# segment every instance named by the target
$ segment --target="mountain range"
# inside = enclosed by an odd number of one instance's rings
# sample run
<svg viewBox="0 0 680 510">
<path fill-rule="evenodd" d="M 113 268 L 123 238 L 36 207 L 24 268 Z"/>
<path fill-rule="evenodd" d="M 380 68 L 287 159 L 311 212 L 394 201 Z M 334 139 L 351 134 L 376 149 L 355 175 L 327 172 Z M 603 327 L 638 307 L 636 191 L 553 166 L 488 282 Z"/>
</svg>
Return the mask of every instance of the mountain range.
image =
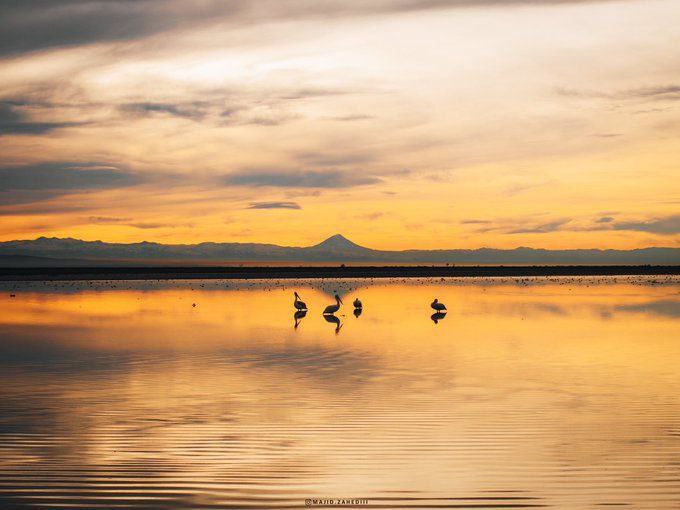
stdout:
<svg viewBox="0 0 680 510">
<path fill-rule="evenodd" d="M 347 262 L 405 264 L 518 265 L 680 265 L 680 248 L 657 247 L 629 250 L 576 249 L 570 250 L 552 250 L 521 247 L 514 249 L 491 249 L 411 250 L 395 251 L 375 250 L 358 245 L 337 233 L 317 245 L 305 247 L 288 247 L 271 244 L 238 243 L 163 244 L 151 242 L 127 243 L 110 243 L 99 241 L 86 241 L 70 238 L 53 238 L 41 237 L 34 240 L 23 240 L 0 242 L 0 266 L 9 267 L 135 265 L 196 264 L 227 264 L 253 262 L 342 263 Z"/>
</svg>

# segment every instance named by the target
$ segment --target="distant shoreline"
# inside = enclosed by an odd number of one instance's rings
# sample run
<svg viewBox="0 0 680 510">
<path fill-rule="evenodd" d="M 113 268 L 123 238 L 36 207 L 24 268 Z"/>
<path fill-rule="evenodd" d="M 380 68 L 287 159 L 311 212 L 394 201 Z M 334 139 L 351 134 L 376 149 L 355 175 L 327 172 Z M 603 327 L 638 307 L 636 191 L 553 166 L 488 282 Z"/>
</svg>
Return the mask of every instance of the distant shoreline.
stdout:
<svg viewBox="0 0 680 510">
<path fill-rule="evenodd" d="M 0 268 L 0 281 L 55 281 L 78 280 L 164 280 L 187 279 L 295 279 L 318 278 L 412 278 L 435 277 L 529 277 L 552 276 L 621 276 L 680 275 L 680 265 L 618 265 L 602 266 L 567 265 L 563 266 L 358 266 L 295 267 L 291 266 L 267 267 L 235 267 L 231 266 L 213 267 L 97 267 Z"/>
</svg>

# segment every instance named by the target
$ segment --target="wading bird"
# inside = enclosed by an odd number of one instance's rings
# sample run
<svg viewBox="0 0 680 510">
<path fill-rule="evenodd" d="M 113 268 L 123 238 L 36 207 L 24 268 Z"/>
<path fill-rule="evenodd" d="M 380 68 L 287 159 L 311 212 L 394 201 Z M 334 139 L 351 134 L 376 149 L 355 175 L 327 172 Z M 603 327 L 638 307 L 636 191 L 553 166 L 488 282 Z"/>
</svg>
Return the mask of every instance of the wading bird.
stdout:
<svg viewBox="0 0 680 510">
<path fill-rule="evenodd" d="M 431 304 L 431 308 L 435 310 L 437 312 L 444 312 L 447 310 L 446 306 L 442 303 L 439 302 L 437 298 L 435 298 L 433 302 Z"/>
<path fill-rule="evenodd" d="M 294 307 L 298 310 L 307 310 L 307 305 L 302 301 L 301 301 L 299 296 L 297 292 L 294 292 L 295 299 L 294 300 Z"/>
<path fill-rule="evenodd" d="M 327 306 L 323 312 L 324 315 L 333 314 L 339 310 L 341 305 L 341 304 L 344 304 L 336 292 L 335 296 L 336 304 Z"/>
</svg>

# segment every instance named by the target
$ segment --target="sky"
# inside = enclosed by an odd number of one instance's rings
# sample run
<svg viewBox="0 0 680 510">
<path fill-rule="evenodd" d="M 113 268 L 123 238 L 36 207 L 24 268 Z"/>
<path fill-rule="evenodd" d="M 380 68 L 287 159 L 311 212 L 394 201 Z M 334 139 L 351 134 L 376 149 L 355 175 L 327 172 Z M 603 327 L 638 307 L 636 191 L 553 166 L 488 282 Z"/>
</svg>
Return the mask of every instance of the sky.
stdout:
<svg viewBox="0 0 680 510">
<path fill-rule="evenodd" d="M 631 248 L 680 245 L 680 4 L 671 0 L 0 0 L 0 241 L 51 236 L 115 242 L 260 242 L 298 246 L 314 244 L 338 232 L 362 245 L 378 249 L 437 248 Z"/>
</svg>

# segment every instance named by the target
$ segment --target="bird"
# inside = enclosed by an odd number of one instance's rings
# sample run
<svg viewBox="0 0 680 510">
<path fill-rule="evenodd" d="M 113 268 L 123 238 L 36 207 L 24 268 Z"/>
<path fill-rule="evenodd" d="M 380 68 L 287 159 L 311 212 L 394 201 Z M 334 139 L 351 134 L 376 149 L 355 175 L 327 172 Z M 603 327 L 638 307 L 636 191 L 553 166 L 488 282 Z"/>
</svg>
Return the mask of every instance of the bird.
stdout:
<svg viewBox="0 0 680 510">
<path fill-rule="evenodd" d="M 362 309 L 363 307 L 362 302 L 357 298 L 356 298 L 353 303 L 355 309 Z"/>
<path fill-rule="evenodd" d="M 339 310 L 341 305 L 343 303 L 341 299 L 336 292 L 335 295 L 336 304 L 327 306 L 324 310 L 323 315 L 332 314 L 333 314 Z"/>
<path fill-rule="evenodd" d="M 301 301 L 299 296 L 297 292 L 294 292 L 295 299 L 294 300 L 294 307 L 298 310 L 307 310 L 307 305 L 302 301 Z"/>
<path fill-rule="evenodd" d="M 435 298 L 433 302 L 431 304 L 431 308 L 435 310 L 437 312 L 442 312 L 447 310 L 446 306 L 442 303 L 439 302 L 437 298 Z"/>
</svg>

